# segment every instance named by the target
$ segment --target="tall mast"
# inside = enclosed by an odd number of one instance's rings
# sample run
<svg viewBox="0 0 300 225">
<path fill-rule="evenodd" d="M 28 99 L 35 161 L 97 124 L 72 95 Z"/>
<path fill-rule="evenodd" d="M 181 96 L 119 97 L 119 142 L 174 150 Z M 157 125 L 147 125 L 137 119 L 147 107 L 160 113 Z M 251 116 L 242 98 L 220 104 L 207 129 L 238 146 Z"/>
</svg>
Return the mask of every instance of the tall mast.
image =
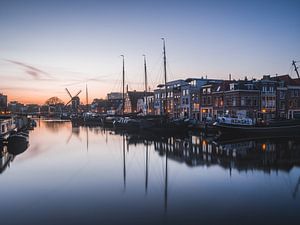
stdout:
<svg viewBox="0 0 300 225">
<path fill-rule="evenodd" d="M 147 70 L 146 59 L 146 55 L 143 55 L 144 59 L 144 68 L 145 82 L 145 97 L 144 95 L 145 99 L 146 111 L 146 115 L 148 112 L 147 97 L 147 86 L 148 88 L 147 79 Z"/>
<path fill-rule="evenodd" d="M 88 102 L 88 88 L 86 83 L 86 105 L 87 113 L 89 111 Z"/>
<path fill-rule="evenodd" d="M 164 67 L 164 75 L 165 91 L 165 115 L 167 114 L 167 102 L 168 104 L 167 99 L 167 76 L 166 61 L 166 55 L 165 44 L 165 40 L 166 39 L 162 38 L 163 44 L 163 51 Z"/>
<path fill-rule="evenodd" d="M 300 78 L 299 72 L 298 71 L 298 67 L 296 65 L 296 60 L 295 62 L 293 59 L 292 64 L 294 67 L 295 72 L 296 71 L 298 78 Z"/>
<path fill-rule="evenodd" d="M 124 116 L 125 106 L 125 68 L 124 55 L 121 55 L 123 62 L 122 78 L 122 113 Z"/>
</svg>

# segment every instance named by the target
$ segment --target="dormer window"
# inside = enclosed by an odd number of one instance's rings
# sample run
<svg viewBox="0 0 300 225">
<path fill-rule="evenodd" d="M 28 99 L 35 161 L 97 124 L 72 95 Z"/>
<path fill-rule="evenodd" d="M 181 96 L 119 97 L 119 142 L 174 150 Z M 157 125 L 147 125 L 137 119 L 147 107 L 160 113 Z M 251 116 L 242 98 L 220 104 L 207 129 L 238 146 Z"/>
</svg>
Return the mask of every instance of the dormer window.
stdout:
<svg viewBox="0 0 300 225">
<path fill-rule="evenodd" d="M 230 85 L 230 90 L 235 90 L 235 85 L 236 84 L 232 83 Z"/>
</svg>

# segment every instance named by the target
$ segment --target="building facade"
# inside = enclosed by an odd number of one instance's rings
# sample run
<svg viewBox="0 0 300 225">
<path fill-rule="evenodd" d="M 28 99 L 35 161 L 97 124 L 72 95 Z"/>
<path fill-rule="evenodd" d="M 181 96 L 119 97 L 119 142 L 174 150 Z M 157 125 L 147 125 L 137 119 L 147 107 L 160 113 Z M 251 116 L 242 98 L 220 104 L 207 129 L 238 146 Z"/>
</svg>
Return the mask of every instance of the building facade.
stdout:
<svg viewBox="0 0 300 225">
<path fill-rule="evenodd" d="M 1 93 L 0 94 L 0 113 L 3 113 L 1 112 L 5 113 L 7 110 L 7 105 L 8 107 L 7 102 L 7 96 Z"/>
</svg>

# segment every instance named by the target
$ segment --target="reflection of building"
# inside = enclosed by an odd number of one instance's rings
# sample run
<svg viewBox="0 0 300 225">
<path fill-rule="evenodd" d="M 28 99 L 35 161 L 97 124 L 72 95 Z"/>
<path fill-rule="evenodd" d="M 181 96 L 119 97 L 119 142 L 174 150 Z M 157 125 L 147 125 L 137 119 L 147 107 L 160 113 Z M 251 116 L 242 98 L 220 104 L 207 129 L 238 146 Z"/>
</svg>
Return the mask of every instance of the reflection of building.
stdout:
<svg viewBox="0 0 300 225">
<path fill-rule="evenodd" d="M 208 166 L 213 165 L 219 165 L 224 168 L 240 170 L 238 171 L 256 169 L 268 172 L 271 170 L 280 170 L 289 171 L 295 166 L 300 166 L 300 143 L 297 138 L 264 140 L 253 140 L 237 142 L 229 142 L 222 144 L 213 143 L 204 139 L 200 136 L 192 136 L 180 139 L 171 137 L 160 141 L 154 141 L 154 148 L 161 155 L 165 155 L 168 151 L 168 158 L 181 163 L 185 163 L 190 166 L 204 165 Z"/>
</svg>

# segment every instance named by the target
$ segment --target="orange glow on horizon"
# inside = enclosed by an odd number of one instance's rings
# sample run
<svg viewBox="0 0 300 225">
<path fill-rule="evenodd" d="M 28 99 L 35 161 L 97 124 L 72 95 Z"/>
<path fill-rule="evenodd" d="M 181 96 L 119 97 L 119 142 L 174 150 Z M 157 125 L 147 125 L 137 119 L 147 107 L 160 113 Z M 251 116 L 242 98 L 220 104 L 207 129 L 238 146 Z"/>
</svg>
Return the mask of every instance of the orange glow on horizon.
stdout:
<svg viewBox="0 0 300 225">
<path fill-rule="evenodd" d="M 26 95 L 23 91 L 15 91 L 12 90 L 8 91 L 2 93 L 5 95 L 7 95 L 8 99 L 8 103 L 14 101 L 16 101 L 23 104 L 36 104 L 43 105 L 49 98 L 54 97 L 54 96 L 59 98 L 65 103 L 66 103 L 70 100 L 66 94 L 56 94 L 55 96 L 55 93 L 52 95 L 48 93 L 42 92 L 39 93 L 26 91 Z M 106 94 L 104 94 L 100 96 L 89 96 L 88 100 L 89 104 L 96 98 L 106 98 Z M 86 104 L 86 100 L 85 96 L 80 96 L 80 101 L 84 104 Z"/>
</svg>

